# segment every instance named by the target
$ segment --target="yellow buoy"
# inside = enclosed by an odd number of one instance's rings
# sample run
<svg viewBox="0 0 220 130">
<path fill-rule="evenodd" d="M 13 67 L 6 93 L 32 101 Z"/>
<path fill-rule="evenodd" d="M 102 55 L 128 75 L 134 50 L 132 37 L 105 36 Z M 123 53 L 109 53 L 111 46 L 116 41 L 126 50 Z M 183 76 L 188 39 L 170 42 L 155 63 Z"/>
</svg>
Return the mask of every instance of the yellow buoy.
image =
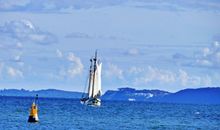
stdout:
<svg viewBox="0 0 220 130">
<path fill-rule="evenodd" d="M 36 95 L 34 102 L 33 102 L 30 110 L 30 114 L 28 120 L 28 122 L 38 122 L 39 121 L 38 114 L 38 108 L 36 103 L 38 98 L 38 95 Z"/>
</svg>

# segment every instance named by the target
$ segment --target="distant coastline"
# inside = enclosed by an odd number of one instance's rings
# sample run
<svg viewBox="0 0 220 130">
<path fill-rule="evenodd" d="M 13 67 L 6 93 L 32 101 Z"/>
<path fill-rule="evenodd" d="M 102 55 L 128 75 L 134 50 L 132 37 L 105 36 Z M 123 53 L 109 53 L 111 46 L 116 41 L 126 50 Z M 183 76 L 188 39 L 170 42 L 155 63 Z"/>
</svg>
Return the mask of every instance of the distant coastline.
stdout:
<svg viewBox="0 0 220 130">
<path fill-rule="evenodd" d="M 17 97 L 15 96 L 22 97 L 34 97 L 37 93 L 40 97 L 49 98 L 79 98 L 81 97 L 83 93 L 81 92 L 63 91 L 65 90 L 50 89 L 34 90 L 33 91 L 22 89 L 3 89 L 1 90 L 0 91 L 0 96 L 13 96 Z"/>
<path fill-rule="evenodd" d="M 105 92 L 101 98 L 106 101 L 134 101 L 153 102 L 157 102 L 176 103 L 197 104 L 220 104 L 220 87 L 211 87 L 192 89 L 186 89 L 173 93 L 167 92 L 169 91 L 157 90 L 146 90 L 148 89 L 138 90 L 131 88 L 126 87 L 124 88 L 120 88 L 117 90 L 109 90 Z M 59 90 L 55 89 L 35 90 L 31 91 L 23 89 L 4 89 L 0 90 L 0 96 L 31 97 L 35 96 L 37 93 L 40 97 L 47 98 L 62 98 L 77 99 L 81 98 L 81 97 L 83 93 L 82 92 L 78 92 Z"/>
</svg>

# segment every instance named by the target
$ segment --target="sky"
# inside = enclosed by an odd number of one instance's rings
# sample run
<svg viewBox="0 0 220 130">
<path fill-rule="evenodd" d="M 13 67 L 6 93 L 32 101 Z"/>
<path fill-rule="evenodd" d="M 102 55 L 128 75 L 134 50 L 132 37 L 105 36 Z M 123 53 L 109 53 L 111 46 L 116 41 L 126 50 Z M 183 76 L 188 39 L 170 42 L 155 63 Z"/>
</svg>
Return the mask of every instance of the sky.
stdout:
<svg viewBox="0 0 220 130">
<path fill-rule="evenodd" d="M 101 60 L 103 64 L 102 77 L 102 88 L 104 92 L 107 90 L 115 90 L 121 87 L 132 87 L 138 89 L 157 89 L 175 92 L 187 88 L 212 87 L 220 86 L 220 0 L 168 0 L 164 1 L 158 0 L 70 0 L 0 0 L 0 89 L 22 88 L 30 90 L 49 89 L 49 88 L 73 91 L 83 91 L 86 86 L 88 76 L 89 60 L 94 54 L 95 50 L 98 50 L 98 56 Z"/>
</svg>

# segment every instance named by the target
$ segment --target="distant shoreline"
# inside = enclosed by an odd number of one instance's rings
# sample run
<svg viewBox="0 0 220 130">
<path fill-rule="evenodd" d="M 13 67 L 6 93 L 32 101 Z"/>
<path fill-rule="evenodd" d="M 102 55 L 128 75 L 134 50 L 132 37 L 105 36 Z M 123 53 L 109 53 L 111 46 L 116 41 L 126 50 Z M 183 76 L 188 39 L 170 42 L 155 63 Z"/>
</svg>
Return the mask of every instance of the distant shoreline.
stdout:
<svg viewBox="0 0 220 130">
<path fill-rule="evenodd" d="M 173 93 L 167 92 L 169 91 L 157 90 L 146 90 L 148 89 L 138 90 L 131 88 L 126 87 L 124 88 L 120 88 L 117 90 L 109 90 L 104 93 L 101 98 L 102 100 L 109 101 L 121 101 L 142 102 L 152 102 L 171 103 L 175 103 L 194 104 L 220 104 L 220 87 L 211 87 L 192 89 L 186 89 Z M 0 90 L 0 96 L 3 97 L 16 97 L 29 98 L 33 97 L 37 94 L 38 94 L 40 98 L 47 98 L 66 99 L 76 100 L 81 98 L 83 93 L 81 92 L 76 92 L 59 90 L 55 89 L 37 90 L 32 91 L 21 89 L 2 89 L 4 90 Z"/>
</svg>

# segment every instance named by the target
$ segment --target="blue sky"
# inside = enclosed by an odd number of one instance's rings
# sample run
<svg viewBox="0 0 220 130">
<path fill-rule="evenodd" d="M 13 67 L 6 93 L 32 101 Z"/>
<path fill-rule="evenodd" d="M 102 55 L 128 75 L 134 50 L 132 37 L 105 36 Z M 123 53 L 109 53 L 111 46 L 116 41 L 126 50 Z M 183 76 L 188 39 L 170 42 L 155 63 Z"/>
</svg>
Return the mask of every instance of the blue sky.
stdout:
<svg viewBox="0 0 220 130">
<path fill-rule="evenodd" d="M 217 0 L 196 0 L 188 1 L 182 0 L 176 1 L 170 0 L 164 1 L 156 0 L 110 0 L 106 1 L 98 0 L 66 0 L 62 1 L 58 0 L 0 0 L 0 89 L 9 88 L 21 88 L 33 90 L 52 88 L 65 90 L 78 91 L 83 91 L 88 73 L 89 60 L 97 48 L 103 64 L 102 82 L 103 90 L 116 89 L 119 87 L 134 87 L 138 89 L 159 89 L 174 92 L 186 88 L 194 88 L 212 86 L 220 86 L 220 2 Z"/>
</svg>

